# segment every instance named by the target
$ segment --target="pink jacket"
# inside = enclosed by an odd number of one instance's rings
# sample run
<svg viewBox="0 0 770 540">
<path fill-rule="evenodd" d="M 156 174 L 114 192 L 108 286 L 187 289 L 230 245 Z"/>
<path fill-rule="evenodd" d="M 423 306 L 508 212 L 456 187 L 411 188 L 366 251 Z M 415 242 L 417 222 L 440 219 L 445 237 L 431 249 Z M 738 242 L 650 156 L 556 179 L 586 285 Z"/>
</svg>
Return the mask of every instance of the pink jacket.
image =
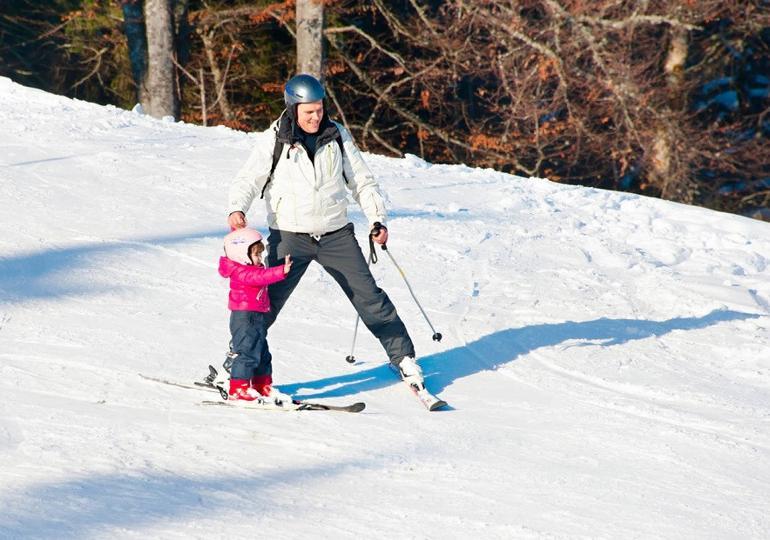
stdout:
<svg viewBox="0 0 770 540">
<path fill-rule="evenodd" d="M 283 265 L 267 268 L 260 266 L 243 265 L 223 256 L 219 262 L 219 275 L 230 279 L 230 288 L 228 308 L 232 311 L 249 311 L 268 312 L 271 308 L 267 290 L 267 286 L 282 280 L 285 278 Z"/>
</svg>

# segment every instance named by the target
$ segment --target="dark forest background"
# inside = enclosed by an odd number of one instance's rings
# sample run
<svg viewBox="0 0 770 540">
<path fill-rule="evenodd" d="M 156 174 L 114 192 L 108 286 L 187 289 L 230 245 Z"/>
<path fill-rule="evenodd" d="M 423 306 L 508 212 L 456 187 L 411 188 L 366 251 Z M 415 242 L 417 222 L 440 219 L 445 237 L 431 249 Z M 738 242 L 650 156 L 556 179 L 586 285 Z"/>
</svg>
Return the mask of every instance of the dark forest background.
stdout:
<svg viewBox="0 0 770 540">
<path fill-rule="evenodd" d="M 364 150 L 391 155 L 415 154 L 433 162 L 463 163 L 562 182 L 634 192 L 770 220 L 770 1 L 475 0 L 326 0 L 322 2 L 323 68 L 332 116 L 346 125 Z M 173 85 L 173 116 L 186 122 L 251 130 L 264 130 L 283 108 L 282 84 L 297 71 L 297 26 L 295 1 L 151 0 L 168 8 L 174 60 L 165 69 Z M 150 41 L 149 0 L 0 0 L 0 74 L 20 83 L 67 96 L 129 109 L 144 99 L 142 82 Z"/>
</svg>

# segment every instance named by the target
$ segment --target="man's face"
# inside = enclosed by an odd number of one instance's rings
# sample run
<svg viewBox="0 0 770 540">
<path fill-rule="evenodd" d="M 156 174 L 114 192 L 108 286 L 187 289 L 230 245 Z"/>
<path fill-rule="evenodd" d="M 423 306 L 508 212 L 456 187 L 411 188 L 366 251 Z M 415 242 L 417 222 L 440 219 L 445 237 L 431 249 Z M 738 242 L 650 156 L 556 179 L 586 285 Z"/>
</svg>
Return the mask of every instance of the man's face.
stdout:
<svg viewBox="0 0 770 540">
<path fill-rule="evenodd" d="M 320 124 L 324 113 L 322 100 L 316 102 L 299 104 L 297 108 L 297 122 L 300 128 L 306 133 L 313 134 L 319 130 Z"/>
</svg>

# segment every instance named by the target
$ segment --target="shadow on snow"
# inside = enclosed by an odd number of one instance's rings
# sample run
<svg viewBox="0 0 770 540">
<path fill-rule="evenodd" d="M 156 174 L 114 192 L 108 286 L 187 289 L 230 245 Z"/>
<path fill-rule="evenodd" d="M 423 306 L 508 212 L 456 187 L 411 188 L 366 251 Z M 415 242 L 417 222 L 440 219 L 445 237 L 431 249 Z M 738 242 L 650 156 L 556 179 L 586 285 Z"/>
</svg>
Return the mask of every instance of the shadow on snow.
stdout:
<svg viewBox="0 0 770 540">
<path fill-rule="evenodd" d="M 557 345 L 574 340 L 579 340 L 581 346 L 590 345 L 613 346 L 622 345 L 631 341 L 661 336 L 677 330 L 685 331 L 705 328 L 724 322 L 745 320 L 760 317 L 760 315 L 729 310 L 715 310 L 701 317 L 678 317 L 663 321 L 603 318 L 589 321 L 539 324 L 499 331 L 462 346 L 419 358 L 426 378 L 426 384 L 434 393 L 439 393 L 456 380 L 482 371 L 494 369 L 538 349 Z M 281 390 L 302 399 L 310 399 L 346 396 L 379 389 L 396 383 L 396 379 L 386 363 L 378 366 L 353 372 L 345 375 L 282 385 Z M 619 349 L 618 355 L 625 354 Z"/>
<path fill-rule="evenodd" d="M 48 484 L 44 483 L 15 491 L 0 498 L 0 538 L 62 538 L 109 537 L 108 528 L 117 528 L 123 533 L 157 525 L 169 526 L 176 522 L 200 520 L 198 533 L 211 535 L 211 520 L 225 512 L 233 511 L 232 517 L 244 513 L 253 521 L 257 521 L 260 515 L 275 514 L 290 516 L 296 512 L 294 497 L 287 495 L 285 503 L 270 495 L 271 491 L 285 487 L 296 491 L 305 483 L 367 466 L 364 461 L 353 461 L 290 469 L 277 467 L 265 473 L 247 473 L 237 476 L 180 475 L 163 473 L 104 474 L 66 480 Z"/>
<path fill-rule="evenodd" d="M 0 256 L 0 304 L 18 303 L 38 299 L 47 299 L 78 295 L 93 295 L 107 292 L 118 288 L 93 279 L 89 271 L 98 273 L 100 261 L 95 265 L 92 259 L 126 250 L 149 249 L 163 247 L 188 241 L 214 237 L 221 238 L 227 233 L 223 229 L 203 232 L 85 244 L 62 248 L 53 248 L 6 257 Z"/>
</svg>

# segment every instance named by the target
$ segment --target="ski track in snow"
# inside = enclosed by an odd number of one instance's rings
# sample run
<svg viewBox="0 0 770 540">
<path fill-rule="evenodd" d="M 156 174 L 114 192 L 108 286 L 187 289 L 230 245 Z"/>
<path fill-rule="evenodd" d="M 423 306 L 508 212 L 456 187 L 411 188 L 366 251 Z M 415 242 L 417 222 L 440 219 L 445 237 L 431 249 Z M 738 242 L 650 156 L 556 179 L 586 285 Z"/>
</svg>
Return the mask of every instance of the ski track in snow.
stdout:
<svg viewBox="0 0 770 540">
<path fill-rule="evenodd" d="M 0 202 L 0 458 L 0 538 L 251 538 L 257 532 L 315 538 L 770 538 L 770 354 L 770 225 L 743 218 L 637 196 L 521 178 L 489 170 L 367 155 L 389 204 L 390 248 L 443 341 L 437 343 L 398 273 L 384 254 L 372 269 L 412 333 L 430 388 L 451 404 L 449 411 L 428 413 L 390 373 L 378 343 L 360 325 L 354 365 L 348 364 L 355 314 L 334 280 L 312 265 L 269 335 L 277 382 L 299 397 L 333 403 L 367 402 L 364 413 L 268 413 L 195 406 L 212 395 L 144 380 L 137 373 L 188 383 L 222 362 L 228 339 L 227 284 L 217 276 L 228 184 L 259 135 L 154 120 L 134 113 L 53 96 L 0 79 Z M 256 201 L 248 219 L 265 233 L 263 206 Z M 364 216 L 354 207 L 350 215 L 366 250 Z"/>
</svg>

